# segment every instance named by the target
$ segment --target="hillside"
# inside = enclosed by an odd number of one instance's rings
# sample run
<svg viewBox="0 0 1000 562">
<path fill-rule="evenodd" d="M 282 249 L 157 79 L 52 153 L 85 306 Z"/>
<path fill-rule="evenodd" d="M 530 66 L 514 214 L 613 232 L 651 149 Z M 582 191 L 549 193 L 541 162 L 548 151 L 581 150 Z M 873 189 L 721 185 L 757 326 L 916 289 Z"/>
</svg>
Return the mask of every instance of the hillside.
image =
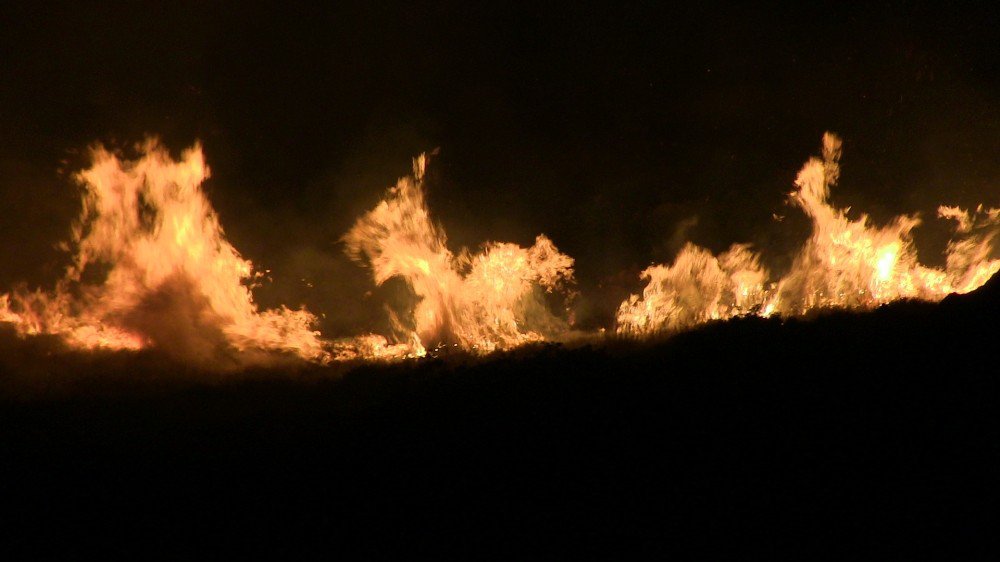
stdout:
<svg viewBox="0 0 1000 562">
<path fill-rule="evenodd" d="M 80 358 L 47 350 L 45 342 L 3 339 L 4 401 L 0 410 L 0 480 L 9 546 L 38 554 L 42 551 L 206 555 L 234 552 L 278 554 L 336 552 L 460 553 L 484 557 L 580 551 L 614 555 L 640 546 L 656 553 L 683 546 L 704 549 L 751 547 L 768 552 L 870 554 L 862 539 L 877 539 L 877 554 L 944 549 L 989 534 L 986 510 L 997 503 L 992 488 L 1000 463 L 994 321 L 1000 302 L 995 278 L 979 291 L 934 305 L 902 302 L 864 314 L 833 312 L 807 320 L 742 318 L 655 342 L 616 341 L 577 347 L 545 345 L 480 359 L 461 356 L 349 368 L 292 367 L 220 377 L 185 370 L 148 355 Z"/>
</svg>

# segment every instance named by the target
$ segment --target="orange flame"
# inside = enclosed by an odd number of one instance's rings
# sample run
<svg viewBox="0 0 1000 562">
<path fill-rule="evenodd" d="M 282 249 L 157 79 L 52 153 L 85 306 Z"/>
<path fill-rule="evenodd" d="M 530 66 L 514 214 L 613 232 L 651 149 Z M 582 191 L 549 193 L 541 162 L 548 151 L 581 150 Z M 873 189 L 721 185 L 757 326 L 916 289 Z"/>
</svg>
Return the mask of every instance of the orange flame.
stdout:
<svg viewBox="0 0 1000 562">
<path fill-rule="evenodd" d="M 422 356 L 446 346 L 482 353 L 565 336 L 569 323 L 549 311 L 546 294 L 564 293 L 573 280 L 573 260 L 541 234 L 528 249 L 509 243 L 487 243 L 479 253 L 449 251 L 443 229 L 431 220 L 424 193 L 425 155 L 414 160 L 414 175 L 400 179 L 377 206 L 361 217 L 343 238 L 349 257 L 370 267 L 377 286 L 393 278 L 403 279 L 416 298 L 408 308 L 389 312 L 395 333 L 326 341 L 313 328 L 317 319 L 305 309 L 260 310 L 252 298 L 253 282 L 261 276 L 225 238 L 220 222 L 200 186 L 210 173 L 197 143 L 176 161 L 152 138 L 137 147 L 139 157 L 128 161 L 100 146 L 91 150 L 92 166 L 74 176 L 83 189 L 83 209 L 71 232 L 72 263 L 52 291 L 20 289 L 0 296 L 0 322 L 12 324 L 20 335 L 56 334 L 71 347 L 138 350 L 153 347 L 183 360 L 225 368 L 270 361 L 283 354 L 311 361 L 396 359 Z M 1000 267 L 992 246 L 1000 224 L 1000 209 L 939 207 L 938 216 L 955 222 L 955 235 L 947 246 L 945 267 L 932 269 L 919 263 L 910 232 L 921 223 L 916 215 L 901 215 L 884 226 L 871 225 L 866 214 L 854 220 L 828 202 L 830 188 L 838 182 L 841 141 L 829 132 L 823 137 L 823 158 L 810 158 L 798 175 L 791 201 L 811 219 L 813 231 L 785 275 L 774 282 L 751 247 L 738 243 L 718 256 L 689 243 L 670 265 L 653 265 L 641 275 L 648 282 L 641 295 L 631 295 L 617 310 L 618 333 L 646 335 L 744 315 L 798 315 L 823 307 L 871 308 L 903 297 L 936 301 L 953 292 L 964 293 L 983 285 Z"/>
<path fill-rule="evenodd" d="M 745 245 L 735 245 L 718 257 L 712 256 L 709 251 L 689 243 L 679 253 L 672 266 L 655 265 L 642 272 L 642 278 L 649 281 L 642 296 L 633 295 L 620 306 L 618 313 L 618 328 L 634 334 L 644 334 L 667 330 L 678 330 L 712 320 L 719 320 L 753 312 L 759 306 L 765 296 L 764 283 L 768 273 L 759 266 L 759 258 Z"/>
<path fill-rule="evenodd" d="M 475 256 L 463 250 L 457 257 L 447 248 L 445 232 L 431 220 L 424 196 L 424 175 L 427 159 L 422 155 L 414 160 L 414 176 L 401 178 L 377 206 L 361 218 L 343 238 L 349 257 L 370 264 L 375 283 L 380 285 L 394 277 L 402 278 L 420 300 L 413 308 L 394 318 L 399 338 L 404 341 L 403 348 L 411 354 L 422 355 L 426 347 L 449 345 L 480 352 L 504 349 L 550 337 L 559 331 L 561 323 L 543 306 L 538 290 L 553 292 L 572 280 L 573 259 L 561 253 L 548 238 L 539 235 L 530 249 L 507 243 L 489 243 Z"/>
<path fill-rule="evenodd" d="M 224 237 L 222 226 L 200 186 L 209 174 L 199 144 L 185 151 L 178 162 L 153 138 L 138 146 L 139 158 L 125 161 L 100 145 L 92 149 L 92 166 L 75 176 L 83 189 L 83 210 L 72 231 L 73 261 L 52 292 L 22 290 L 0 296 L 0 320 L 13 323 L 20 334 L 60 334 L 70 346 L 81 348 L 137 349 L 154 346 L 185 360 L 242 364 L 264 360 L 268 352 L 286 352 L 310 360 L 323 360 L 327 354 L 312 327 L 316 319 L 307 310 L 259 310 L 252 297 L 250 282 L 257 278 L 252 266 Z"/>
<path fill-rule="evenodd" d="M 791 199 L 812 220 L 812 234 L 794 261 L 791 270 L 777 282 L 765 286 L 767 274 L 759 265 L 759 257 L 741 244 L 716 258 L 706 251 L 690 244 L 682 250 L 671 267 L 653 266 L 642 272 L 648 283 L 641 296 L 633 295 L 621 305 L 617 313 L 618 333 L 635 334 L 674 330 L 711 320 L 749 314 L 768 316 L 772 314 L 799 315 L 817 308 L 838 307 L 866 309 L 903 298 L 937 301 L 953 292 L 964 293 L 982 286 L 1000 267 L 1000 260 L 991 258 L 1000 217 L 1000 209 L 983 209 L 982 205 L 972 214 L 956 207 L 940 207 L 937 215 L 957 222 L 955 237 L 947 247 L 945 269 L 931 268 L 919 263 L 910 232 L 921 223 L 917 216 L 901 215 L 884 227 L 872 226 L 866 214 L 852 221 L 845 211 L 828 204 L 830 187 L 838 183 L 840 172 L 841 140 L 830 132 L 823 136 L 823 159 L 811 158 L 799 172 Z"/>
</svg>

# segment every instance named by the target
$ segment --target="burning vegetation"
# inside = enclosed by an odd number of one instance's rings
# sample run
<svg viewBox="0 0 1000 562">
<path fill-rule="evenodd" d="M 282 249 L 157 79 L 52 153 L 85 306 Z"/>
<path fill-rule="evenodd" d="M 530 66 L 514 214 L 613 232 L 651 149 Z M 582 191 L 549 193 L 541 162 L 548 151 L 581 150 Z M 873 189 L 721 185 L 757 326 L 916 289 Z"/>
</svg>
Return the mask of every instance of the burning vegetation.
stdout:
<svg viewBox="0 0 1000 562">
<path fill-rule="evenodd" d="M 344 238 L 348 255 L 371 268 L 374 282 L 379 285 L 394 277 L 402 278 L 419 299 L 413 308 L 399 312 L 391 311 L 398 338 L 407 343 L 387 351 L 421 356 L 428 345 L 454 345 L 466 350 L 487 352 L 514 347 L 553 336 L 562 324 L 546 309 L 538 291 L 552 292 L 565 287 L 573 278 L 573 259 L 559 252 L 553 243 L 543 235 L 538 236 L 533 246 L 524 248 L 508 243 L 489 243 L 476 255 L 464 250 L 457 256 L 447 249 L 444 231 L 431 221 L 423 186 L 426 158 L 422 155 L 414 161 L 414 176 L 401 179 L 375 208 L 361 218 Z"/>
<path fill-rule="evenodd" d="M 680 252 L 672 266 L 654 265 L 641 274 L 648 282 L 642 295 L 633 295 L 618 308 L 618 333 L 636 335 L 686 328 L 703 322 L 744 315 L 797 316 L 819 308 L 869 309 L 900 299 L 937 301 L 952 293 L 965 293 L 982 286 L 1000 267 L 1000 260 L 991 259 L 1000 209 L 979 207 L 974 212 L 943 206 L 938 209 L 939 217 L 956 221 L 955 236 L 947 247 L 946 264 L 943 270 L 920 265 L 910 232 L 922 222 L 917 215 L 901 215 L 882 228 L 871 224 L 866 214 L 852 221 L 845 210 L 829 204 L 830 188 L 836 185 L 840 174 L 841 139 L 828 132 L 823 136 L 823 159 L 811 158 L 800 171 L 789 199 L 811 219 L 812 233 L 794 260 L 790 271 L 774 281 L 760 264 L 760 257 L 746 245 L 736 245 L 718 257 L 690 243 Z"/>
<path fill-rule="evenodd" d="M 480 354 L 563 337 L 571 323 L 552 310 L 550 294 L 567 299 L 572 295 L 574 261 L 541 234 L 530 247 L 490 241 L 478 252 L 449 250 L 443 227 L 432 220 L 425 196 L 426 155 L 414 159 L 413 175 L 399 179 L 376 206 L 359 218 L 342 239 L 348 256 L 370 271 L 375 286 L 399 278 L 412 294 L 411 304 L 388 309 L 393 332 L 332 340 L 318 333 L 316 316 L 303 308 L 261 309 L 254 300 L 253 289 L 261 274 L 227 241 L 217 215 L 201 187 L 209 172 L 199 144 L 185 151 L 176 162 L 155 139 L 137 146 L 137 157 L 129 160 L 99 145 L 91 150 L 91 166 L 74 176 L 82 189 L 82 211 L 65 246 L 73 261 L 51 290 L 19 288 L 0 296 L 0 321 L 11 324 L 20 336 L 52 334 L 72 349 L 159 350 L 182 361 L 226 369 L 265 364 L 289 355 L 312 363 L 418 357 L 445 346 Z M 911 233 L 921 222 L 917 215 L 901 215 L 884 226 L 874 225 L 864 213 L 855 219 L 829 202 L 830 189 L 839 181 L 840 139 L 831 133 L 824 134 L 822 158 L 811 158 L 799 173 L 789 200 L 810 218 L 812 231 L 785 274 L 778 278 L 761 265 L 761 256 L 747 244 L 736 244 L 718 256 L 689 242 L 670 265 L 654 265 L 641 273 L 647 287 L 619 305 L 615 327 L 618 335 L 641 336 L 681 330 L 710 321 L 743 316 L 796 316 L 822 308 L 868 309 L 900 299 L 939 300 L 952 293 L 966 293 L 984 284 L 1000 267 L 1000 261 L 992 257 L 1000 209 L 939 207 L 938 216 L 956 223 L 943 268 L 925 267 L 918 260 Z"/>
<path fill-rule="evenodd" d="M 226 239 L 216 214 L 200 185 L 210 175 L 199 144 L 185 151 L 178 162 L 154 139 L 137 146 L 138 158 L 128 161 L 100 146 L 91 149 L 92 166 L 74 176 L 82 188 L 82 210 L 66 249 L 72 249 L 73 261 L 52 291 L 22 289 L 0 296 L 0 319 L 13 323 L 21 335 L 52 334 L 60 336 L 72 348 L 140 349 L 153 346 L 181 360 L 230 366 L 262 362 L 269 352 L 292 353 L 308 360 L 323 361 L 328 356 L 314 327 L 315 317 L 306 310 L 260 310 L 252 298 L 253 283 L 260 275 Z"/>
</svg>

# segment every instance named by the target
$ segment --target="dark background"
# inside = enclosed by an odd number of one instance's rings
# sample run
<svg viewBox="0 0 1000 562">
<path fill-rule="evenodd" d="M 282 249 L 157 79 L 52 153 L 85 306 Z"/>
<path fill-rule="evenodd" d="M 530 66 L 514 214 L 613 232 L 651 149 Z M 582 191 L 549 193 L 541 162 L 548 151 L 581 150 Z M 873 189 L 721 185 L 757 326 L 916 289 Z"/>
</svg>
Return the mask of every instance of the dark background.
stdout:
<svg viewBox="0 0 1000 562">
<path fill-rule="evenodd" d="M 62 259 L 51 245 L 66 236 L 78 202 L 66 173 L 85 163 L 85 146 L 96 140 L 128 146 L 147 133 L 159 134 L 175 152 L 201 138 L 214 174 L 206 187 L 235 246 L 275 275 L 260 294 L 263 303 L 307 302 L 332 333 L 352 333 L 377 323 L 379 295 L 367 300 L 365 272 L 345 259 L 336 240 L 422 150 L 440 147 L 429 200 L 456 247 L 496 239 L 528 244 L 541 231 L 578 260 L 585 321 L 607 325 L 612 308 L 651 260 L 669 260 L 686 237 L 718 251 L 734 241 L 755 241 L 776 269 L 807 233 L 805 222 L 782 202 L 798 169 L 828 128 L 845 136 L 844 180 L 833 199 L 882 219 L 904 210 L 931 214 L 939 202 L 996 204 L 999 175 L 997 17 L 989 7 L 928 9 L 912 3 L 738 7 L 711 5 L 667 11 L 634 3 L 597 9 L 456 4 L 374 8 L 361 3 L 322 13 L 290 5 L 264 10 L 204 3 L 73 5 L 3 12 L 0 61 L 0 284 L 53 282 Z M 995 341 L 1000 281 L 939 304 L 899 302 L 867 314 L 831 313 L 812 320 L 743 318 L 656 342 L 607 341 L 596 347 L 535 346 L 484 358 L 457 356 L 387 365 L 342 365 L 256 370 L 224 377 L 144 353 L 61 353 L 54 338 L 19 338 L 0 325 L 0 543 L 11 552 L 198 557 L 241 552 L 284 556 L 361 548 L 371 554 L 446 552 L 513 558 L 565 556 L 575 551 L 618 559 L 637 547 L 660 553 L 685 546 L 703 553 L 729 548 L 803 558 L 942 553 L 974 548 L 996 559 L 996 476 L 1000 462 Z M 929 262 L 943 241 L 934 235 L 918 240 Z"/>
<path fill-rule="evenodd" d="M 862 7 L 816 3 L 740 6 L 714 2 L 666 9 L 657 2 L 597 6 L 448 2 L 372 6 L 370 2 L 339 2 L 325 9 L 291 2 L 264 8 L 237 3 L 177 2 L 167 4 L 110 3 L 4 8 L 0 63 L 0 284 L 50 284 L 64 262 L 52 244 L 66 237 L 78 204 L 67 174 L 83 165 L 86 146 L 97 140 L 127 147 L 147 134 L 159 135 L 176 152 L 200 138 L 214 175 L 206 187 L 234 246 L 274 277 L 258 294 L 263 305 L 302 304 L 328 316 L 323 328 L 332 335 L 372 329 L 383 314 L 364 271 L 347 261 L 337 240 L 422 151 L 440 147 L 429 195 L 433 213 L 445 225 L 453 249 L 498 240 L 529 244 L 537 233 L 547 233 L 561 250 L 576 258 L 582 298 L 577 315 L 584 327 L 609 326 L 616 303 L 639 287 L 638 272 L 650 263 L 670 260 L 686 239 L 720 251 L 733 242 L 752 241 L 778 273 L 807 234 L 807 222 L 783 201 L 802 162 L 817 151 L 825 129 L 844 137 L 843 181 L 833 200 L 882 220 L 905 211 L 932 217 L 938 203 L 997 205 L 1000 186 L 1000 74 L 996 10 L 987 3 L 931 8 L 913 2 L 874 2 Z M 944 245 L 946 230 L 917 235 L 923 259 L 933 264 Z"/>
</svg>

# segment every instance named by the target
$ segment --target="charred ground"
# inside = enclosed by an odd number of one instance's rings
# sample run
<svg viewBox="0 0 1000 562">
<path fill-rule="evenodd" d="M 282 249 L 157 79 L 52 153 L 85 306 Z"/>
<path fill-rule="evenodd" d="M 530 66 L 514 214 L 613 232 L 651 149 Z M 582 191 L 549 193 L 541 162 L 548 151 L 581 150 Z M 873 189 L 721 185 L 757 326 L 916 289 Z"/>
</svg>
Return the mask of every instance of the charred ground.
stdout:
<svg viewBox="0 0 1000 562">
<path fill-rule="evenodd" d="M 615 341 L 579 347 L 546 345 L 481 359 L 452 357 L 381 366 L 275 368 L 222 377 L 188 371 L 150 355 L 83 358 L 52 351 L 43 340 L 22 342 L 3 335 L 4 400 L 0 408 L 0 483 L 8 546 L 18 550 L 206 555 L 237 551 L 276 554 L 362 548 L 373 554 L 403 548 L 411 554 L 445 550 L 482 556 L 605 548 L 613 555 L 638 546 L 658 551 L 682 545 L 713 549 L 751 543 L 770 552 L 861 554 L 861 539 L 876 539 L 882 554 L 976 544 L 991 532 L 987 511 L 998 499 L 991 490 L 1000 464 L 994 322 L 1000 307 L 1000 278 L 976 292 L 934 305 L 902 301 L 867 314 L 831 313 L 807 320 L 745 319 L 720 323 L 654 343 Z"/>
</svg>

